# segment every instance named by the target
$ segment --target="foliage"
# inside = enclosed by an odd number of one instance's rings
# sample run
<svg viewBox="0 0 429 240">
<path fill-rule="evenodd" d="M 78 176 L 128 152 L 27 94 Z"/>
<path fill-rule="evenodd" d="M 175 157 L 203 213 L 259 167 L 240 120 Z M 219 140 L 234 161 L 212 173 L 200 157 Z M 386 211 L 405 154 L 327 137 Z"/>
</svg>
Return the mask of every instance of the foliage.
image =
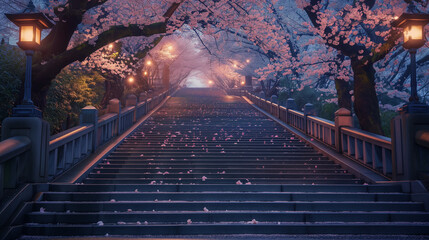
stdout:
<svg viewBox="0 0 429 240">
<path fill-rule="evenodd" d="M 25 68 L 25 58 L 23 52 L 19 48 L 6 44 L 2 44 L 4 45 L 0 45 L 0 122 L 11 114 L 13 106 L 15 105 L 15 102 L 18 97 L 21 85 L 21 79 L 24 74 Z"/>
<path fill-rule="evenodd" d="M 381 117 L 382 127 L 386 137 L 391 137 L 391 130 L 390 126 L 391 120 L 392 119 L 396 116 L 398 115 L 398 113 L 397 111 L 388 110 L 384 111 L 381 111 Z"/>
<path fill-rule="evenodd" d="M 48 94 L 47 105 L 44 115 L 44 119 L 50 123 L 52 133 L 57 133 L 61 131 L 79 124 L 79 115 L 82 108 L 86 106 L 91 105 L 97 108 L 104 93 L 103 84 L 105 79 L 95 72 L 77 71 L 76 69 L 66 68 L 55 78 Z"/>
</svg>

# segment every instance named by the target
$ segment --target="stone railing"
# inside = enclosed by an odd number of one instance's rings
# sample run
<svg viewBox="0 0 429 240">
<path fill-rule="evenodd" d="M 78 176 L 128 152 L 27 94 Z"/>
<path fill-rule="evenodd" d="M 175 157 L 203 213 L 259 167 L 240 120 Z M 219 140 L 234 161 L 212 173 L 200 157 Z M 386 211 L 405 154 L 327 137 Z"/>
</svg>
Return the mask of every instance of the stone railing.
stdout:
<svg viewBox="0 0 429 240">
<path fill-rule="evenodd" d="M 297 111 L 295 102 L 292 98 L 287 100 L 286 106 L 282 106 L 272 101 L 257 96 L 248 92 L 242 95 L 248 97 L 255 105 L 308 136 L 320 142 L 342 154 L 384 175 L 397 180 L 401 180 L 420 179 L 421 177 L 418 172 L 427 172 L 429 163 L 429 123 L 422 124 L 424 130 L 418 131 L 411 127 L 415 131 L 408 131 L 415 140 L 407 142 L 403 128 L 401 124 L 395 122 L 399 122 L 410 117 L 402 114 L 392 121 L 392 133 L 393 139 L 353 128 L 351 112 L 343 108 L 338 110 L 335 114 L 335 122 L 334 122 L 315 116 L 315 112 L 312 104 L 306 104 L 302 111 Z M 417 153 L 410 152 L 409 147 L 405 147 L 406 144 L 411 144 Z M 423 114 L 416 119 L 429 119 L 428 114 Z M 411 126 L 423 128 L 419 125 L 415 124 Z M 392 143 L 396 141 L 396 145 Z"/>
<path fill-rule="evenodd" d="M 87 157 L 102 145 L 124 132 L 155 108 L 172 93 L 173 88 L 149 99 L 144 95 L 140 94 L 140 102 L 134 94 L 127 96 L 125 106 L 121 111 L 121 102 L 117 99 L 110 100 L 104 115 L 98 117 L 98 110 L 91 106 L 83 108 L 80 115 L 80 125 L 52 136 L 49 133 L 49 124 L 42 119 L 34 117 L 14 117 L 6 118 L 3 122 L 2 135 L 3 141 L 0 142 L 0 198 L 5 188 L 15 188 L 19 183 L 34 182 L 47 182 L 70 168 Z"/>
<path fill-rule="evenodd" d="M 28 175 L 25 163 L 30 147 L 31 142 L 29 138 L 24 136 L 15 136 L 17 137 L 12 137 L 5 140 L 0 143 L 0 198 L 2 197 L 4 188 L 15 188 L 19 181 L 26 181 L 26 178 Z"/>
<path fill-rule="evenodd" d="M 144 95 L 140 95 L 140 102 L 135 95 L 128 95 L 126 100 L 125 107 L 121 110 L 121 102 L 117 99 L 110 100 L 104 115 L 98 117 L 98 110 L 92 106 L 88 106 L 82 109 L 80 119 L 80 126 L 65 131 L 51 137 L 49 144 L 49 160 L 50 164 L 49 175 L 49 179 L 60 174 L 89 155 L 100 146 L 127 130 L 136 122 L 157 106 L 169 95 L 170 91 L 166 91 L 152 98 L 146 99 Z"/>
</svg>

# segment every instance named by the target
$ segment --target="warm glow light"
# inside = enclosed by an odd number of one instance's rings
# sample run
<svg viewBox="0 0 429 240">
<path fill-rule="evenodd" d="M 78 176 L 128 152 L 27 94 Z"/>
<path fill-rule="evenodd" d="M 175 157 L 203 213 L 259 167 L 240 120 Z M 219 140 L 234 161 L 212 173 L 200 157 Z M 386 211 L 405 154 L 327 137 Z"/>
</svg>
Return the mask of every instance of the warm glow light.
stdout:
<svg viewBox="0 0 429 240">
<path fill-rule="evenodd" d="M 246 62 L 249 63 L 250 63 L 250 59 L 247 59 Z"/>
<path fill-rule="evenodd" d="M 113 44 L 109 44 L 108 46 L 110 50 L 111 49 L 113 48 Z"/>
<path fill-rule="evenodd" d="M 35 39 L 36 43 L 40 44 L 41 38 L 41 30 L 40 29 L 36 27 L 36 38 Z"/>
<path fill-rule="evenodd" d="M 245 85 L 245 81 L 243 81 L 242 80 L 241 85 Z"/>
<path fill-rule="evenodd" d="M 400 17 L 397 16 L 394 16 L 393 19 L 396 20 Z"/>
<path fill-rule="evenodd" d="M 149 74 L 148 73 L 146 70 L 144 73 L 145 76 Z"/>
<path fill-rule="evenodd" d="M 211 80 L 208 81 L 209 85 L 212 85 L 214 82 Z"/>
<path fill-rule="evenodd" d="M 134 82 L 134 78 L 133 77 L 129 77 L 128 79 L 129 83 L 133 83 Z"/>
<path fill-rule="evenodd" d="M 145 63 L 150 66 L 151 64 L 152 66 L 152 61 L 150 60 L 149 60 Z"/>
<path fill-rule="evenodd" d="M 173 46 L 170 45 L 166 48 L 170 51 L 173 50 Z"/>
<path fill-rule="evenodd" d="M 34 41 L 34 35 L 33 26 L 22 26 L 20 32 L 21 30 L 20 41 L 26 42 L 30 42 Z M 40 31 L 39 34 L 40 36 Z M 40 44 L 40 39 L 39 42 Z"/>
<path fill-rule="evenodd" d="M 237 64 L 233 64 L 233 67 L 236 68 L 237 68 Z"/>
<path fill-rule="evenodd" d="M 406 42 L 410 40 L 419 40 L 423 39 L 423 26 L 419 25 L 413 25 L 406 27 L 404 30 L 404 42 Z"/>
</svg>

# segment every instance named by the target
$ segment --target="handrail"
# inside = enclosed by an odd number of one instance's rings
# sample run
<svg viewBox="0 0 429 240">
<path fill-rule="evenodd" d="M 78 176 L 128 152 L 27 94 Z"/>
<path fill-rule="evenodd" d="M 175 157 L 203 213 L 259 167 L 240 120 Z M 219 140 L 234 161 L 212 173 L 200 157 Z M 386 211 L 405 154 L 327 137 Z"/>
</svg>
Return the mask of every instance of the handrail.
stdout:
<svg viewBox="0 0 429 240">
<path fill-rule="evenodd" d="M 158 95 L 136 103 L 136 105 L 128 106 L 117 112 L 112 112 L 102 115 L 97 119 L 96 114 L 90 115 L 97 120 L 90 121 L 94 124 L 84 124 L 64 131 L 51 137 L 49 144 L 49 176 L 52 178 L 60 174 L 88 156 L 98 147 L 125 131 L 130 127 L 138 120 L 162 102 L 168 94 L 167 90 Z M 97 111 L 94 107 L 90 111 Z"/>
<path fill-rule="evenodd" d="M 93 126 L 94 125 L 89 125 L 87 126 L 77 126 L 62 132 L 51 137 L 52 140 L 49 141 L 49 149 L 52 149 L 59 146 L 60 145 L 65 142 L 69 142 L 70 140 L 78 137 L 86 133 L 87 132 L 92 130 Z"/>
<path fill-rule="evenodd" d="M 112 121 L 117 117 L 117 114 L 113 113 L 108 113 L 106 114 L 101 116 L 98 121 L 98 124 L 104 124 L 105 122 Z"/>
<path fill-rule="evenodd" d="M 314 122 L 318 122 L 320 124 L 334 128 L 335 128 L 335 123 L 332 121 L 325 119 L 315 116 L 310 116 L 312 115 L 308 116 L 308 119 L 310 119 L 314 121 Z"/>
<path fill-rule="evenodd" d="M 328 146 L 335 149 L 336 144 L 335 137 L 335 123 L 331 121 L 315 116 L 311 115 L 307 116 L 307 134 L 318 140 L 322 142 Z"/>
<path fill-rule="evenodd" d="M 342 132 L 351 136 L 361 138 L 361 139 L 369 142 L 373 142 L 383 147 L 387 148 L 391 148 L 391 138 L 386 137 L 381 135 L 375 134 L 368 132 L 356 128 L 346 127 L 342 127 Z"/>
<path fill-rule="evenodd" d="M 27 175 L 25 169 L 27 169 L 29 165 L 28 163 L 20 163 L 26 160 L 26 156 L 31 148 L 31 141 L 29 137 L 23 136 L 15 136 L 0 142 L 0 197 L 2 197 L 5 188 L 15 188 L 20 181 L 27 180 Z M 4 170 L 7 169 L 7 171 Z"/>
<path fill-rule="evenodd" d="M 344 155 L 373 169 L 387 176 L 393 176 L 392 166 L 394 165 L 392 155 L 392 146 L 391 139 L 383 136 L 374 134 L 351 127 L 344 127 L 336 126 L 334 122 L 315 116 L 307 115 L 303 112 L 277 105 L 277 104 L 247 92 L 247 96 L 258 106 L 287 124 L 309 136 L 325 144 L 331 148 L 338 151 Z M 422 140 L 421 144 L 429 144 L 426 140 Z M 421 134 L 415 137 L 421 139 Z"/>
<path fill-rule="evenodd" d="M 0 142 L 0 164 L 3 164 L 30 149 L 30 145 L 31 141 L 28 137 L 24 136 L 14 136 L 16 137 L 12 137 Z"/>
<path fill-rule="evenodd" d="M 419 144 L 419 145 L 429 149 L 429 130 L 421 130 L 417 131 L 415 138 L 417 144 Z"/>
</svg>

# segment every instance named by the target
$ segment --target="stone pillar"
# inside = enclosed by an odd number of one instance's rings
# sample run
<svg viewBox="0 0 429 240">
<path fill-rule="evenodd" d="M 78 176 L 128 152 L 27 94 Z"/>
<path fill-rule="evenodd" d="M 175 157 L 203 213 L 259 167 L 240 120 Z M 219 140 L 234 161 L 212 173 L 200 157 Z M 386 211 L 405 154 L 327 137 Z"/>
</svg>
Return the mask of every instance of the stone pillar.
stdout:
<svg viewBox="0 0 429 240">
<path fill-rule="evenodd" d="M 304 132 L 307 134 L 311 131 L 307 128 L 309 128 L 308 123 L 307 117 L 312 115 L 316 115 L 315 108 L 314 110 L 314 105 L 310 103 L 306 103 L 303 108 L 304 118 Z"/>
<path fill-rule="evenodd" d="M 81 110 L 80 117 L 80 125 L 93 124 L 94 126 L 93 134 L 92 139 L 92 151 L 93 153 L 98 145 L 98 111 L 95 107 L 91 106 L 86 106 Z"/>
<path fill-rule="evenodd" d="M 12 137 L 19 136 L 27 136 L 31 141 L 31 149 L 28 155 L 27 162 L 23 162 L 19 164 L 24 164 L 24 174 L 26 174 L 28 182 L 47 182 L 49 175 L 49 149 L 48 151 L 50 136 L 50 128 L 49 123 L 38 117 L 11 117 L 4 119 L 2 125 L 2 140 Z"/>
<path fill-rule="evenodd" d="M 137 97 L 133 94 L 129 94 L 129 96 L 128 94 L 126 98 L 126 102 L 125 106 L 127 107 L 132 106 L 136 106 L 137 102 Z"/>
<path fill-rule="evenodd" d="M 107 109 L 108 110 L 107 113 L 113 113 L 117 114 L 118 119 L 117 121 L 117 125 L 114 127 L 117 128 L 113 131 L 113 135 L 118 135 L 120 134 L 121 118 L 121 105 L 119 100 L 115 98 L 110 100 L 109 99 L 109 103 Z"/>
<path fill-rule="evenodd" d="M 276 103 L 278 103 L 278 97 L 276 95 L 272 95 L 271 98 L 271 102 Z"/>
<path fill-rule="evenodd" d="M 288 110 L 296 110 L 297 108 L 295 101 L 293 98 L 288 98 L 286 102 L 286 111 L 285 122 L 289 124 L 290 122 L 288 116 Z"/>
<path fill-rule="evenodd" d="M 401 112 L 399 116 L 397 116 L 391 120 L 392 151 L 393 165 L 392 163 L 393 180 L 411 180 L 422 179 L 419 173 L 429 173 L 429 162 L 428 158 L 429 154 L 429 150 L 421 140 L 424 140 L 422 133 L 429 133 L 429 113 L 411 113 Z"/>
<path fill-rule="evenodd" d="M 337 152 L 341 153 L 342 151 L 341 132 L 341 128 L 344 127 L 353 127 L 353 117 L 352 119 L 351 111 L 345 108 L 341 108 L 335 112 L 335 145 Z"/>
<path fill-rule="evenodd" d="M 136 121 L 137 115 L 137 97 L 133 94 L 128 94 L 126 98 L 126 102 L 125 107 L 129 107 L 133 106 L 135 107 L 133 117 L 133 123 L 137 122 Z"/>
<path fill-rule="evenodd" d="M 145 101 L 147 97 L 147 93 L 145 91 L 144 93 L 140 93 L 139 98 L 138 97 L 139 102 L 141 102 Z"/>
<path fill-rule="evenodd" d="M 286 104 L 286 108 L 289 109 L 296 110 L 297 108 L 295 101 L 293 98 L 288 98 Z"/>
<path fill-rule="evenodd" d="M 271 102 L 277 104 L 277 107 L 272 106 L 271 110 L 273 115 L 277 117 L 278 119 L 279 117 L 279 110 L 278 97 L 276 95 L 272 95 L 271 98 Z"/>
</svg>

